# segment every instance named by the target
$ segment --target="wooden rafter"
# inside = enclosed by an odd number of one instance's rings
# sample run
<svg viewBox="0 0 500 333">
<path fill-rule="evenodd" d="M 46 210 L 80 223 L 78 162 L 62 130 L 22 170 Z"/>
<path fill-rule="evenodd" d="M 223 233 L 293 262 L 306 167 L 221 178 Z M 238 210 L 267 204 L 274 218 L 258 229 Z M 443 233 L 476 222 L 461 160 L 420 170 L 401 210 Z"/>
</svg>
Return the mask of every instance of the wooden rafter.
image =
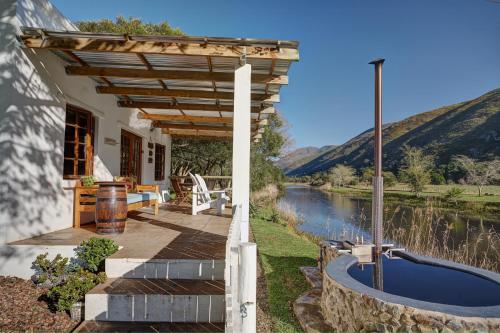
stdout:
<svg viewBox="0 0 500 333">
<path fill-rule="evenodd" d="M 156 122 L 155 122 L 151 125 L 158 128 L 170 129 L 175 130 L 194 130 L 213 131 L 228 132 L 232 132 L 234 127 L 230 126 L 221 126 L 199 125 L 190 125 L 172 124 Z"/>
<path fill-rule="evenodd" d="M 178 110 L 180 109 L 188 111 L 190 110 L 201 111 L 210 111 L 231 112 L 235 111 L 233 105 L 219 105 L 219 106 L 212 104 L 190 104 L 180 103 L 176 105 L 171 103 L 165 102 L 151 102 L 129 101 L 124 101 L 122 100 L 117 102 L 119 107 L 134 108 L 156 109 L 173 110 Z M 274 109 L 273 107 L 269 107 L 263 109 L 259 107 L 252 107 L 251 110 L 252 113 L 258 113 L 262 111 L 268 110 L 266 113 L 271 113 L 268 109 Z"/>
<path fill-rule="evenodd" d="M 181 121 L 199 123 L 214 123 L 233 124 L 233 117 L 216 117 L 198 116 L 176 115 L 149 114 L 142 114 L 140 113 L 137 115 L 139 119 L 146 119 L 158 121 Z M 258 120 L 252 119 L 252 123 L 257 123 Z"/>
<path fill-rule="evenodd" d="M 240 58 L 242 54 L 246 54 L 246 58 L 265 59 L 272 59 L 274 58 L 293 61 L 300 60 L 297 48 L 287 48 L 284 42 L 280 47 L 276 46 L 232 45 L 226 45 L 221 40 L 220 44 L 215 43 L 192 42 L 188 39 L 169 40 L 158 36 L 147 38 L 122 35 L 119 39 L 116 35 L 102 34 L 96 34 L 93 36 L 87 36 L 83 34 L 73 34 L 69 33 L 54 35 L 49 31 L 45 31 L 43 35 L 37 30 L 24 29 L 24 33 L 21 38 L 26 46 L 30 48 L 42 48 L 58 50 L 102 52 L 143 53 L 149 54 L 186 55 L 211 56 Z"/>
<path fill-rule="evenodd" d="M 147 96 L 177 97 L 186 98 L 196 98 L 217 99 L 232 100 L 235 95 L 231 92 L 218 92 L 194 90 L 190 90 L 172 89 L 168 90 L 153 88 L 129 87 L 114 87 L 98 86 L 96 89 L 97 93 L 104 94 L 126 95 Z M 252 100 L 264 102 L 279 102 L 279 95 L 252 94 Z"/>
<path fill-rule="evenodd" d="M 190 71 L 172 70 L 156 70 L 151 68 L 145 69 L 118 68 L 106 67 L 94 67 L 66 66 L 66 72 L 68 75 L 87 76 L 99 76 L 123 78 L 142 79 L 174 80 L 197 81 L 228 82 L 234 82 L 234 73 L 214 72 Z M 275 84 L 284 85 L 288 84 L 288 76 L 282 75 L 252 74 L 252 83 Z M 141 57 L 145 57 L 141 54 L 137 54 Z"/>
</svg>

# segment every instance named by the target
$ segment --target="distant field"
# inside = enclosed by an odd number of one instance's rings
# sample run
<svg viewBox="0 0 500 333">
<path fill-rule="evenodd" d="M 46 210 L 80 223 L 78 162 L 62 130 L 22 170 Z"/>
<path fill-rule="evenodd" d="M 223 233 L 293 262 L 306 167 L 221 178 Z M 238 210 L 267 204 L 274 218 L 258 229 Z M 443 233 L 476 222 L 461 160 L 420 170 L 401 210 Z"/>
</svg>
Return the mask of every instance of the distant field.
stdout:
<svg viewBox="0 0 500 333">
<path fill-rule="evenodd" d="M 500 202 L 500 186 L 491 185 L 483 187 L 482 191 L 483 195 L 479 198 L 477 187 L 470 185 L 464 185 L 455 184 L 451 185 L 426 185 L 424 193 L 423 191 L 422 196 L 439 196 L 443 195 L 452 188 L 460 188 L 465 190 L 463 194 L 459 198 L 458 200 L 484 202 Z M 398 184 L 385 190 L 386 193 L 410 194 L 411 192 L 409 186 L 405 184 Z M 350 188 L 365 191 L 370 191 L 372 187 L 365 185 L 350 186 Z"/>
</svg>

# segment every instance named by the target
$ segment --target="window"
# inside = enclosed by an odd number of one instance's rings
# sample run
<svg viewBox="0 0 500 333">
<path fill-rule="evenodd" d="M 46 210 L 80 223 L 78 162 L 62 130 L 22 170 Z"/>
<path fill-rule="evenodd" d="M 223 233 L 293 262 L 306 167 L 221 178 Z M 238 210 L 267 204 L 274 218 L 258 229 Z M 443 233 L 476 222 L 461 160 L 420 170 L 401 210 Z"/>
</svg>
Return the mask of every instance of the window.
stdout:
<svg viewBox="0 0 500 333">
<path fill-rule="evenodd" d="M 67 105 L 66 110 L 65 140 L 64 143 L 64 157 L 63 174 L 64 178 L 79 178 L 80 176 L 92 174 L 93 148 L 93 118 L 91 113 L 87 111 L 71 105 Z"/>
<path fill-rule="evenodd" d="M 160 144 L 155 144 L 155 180 L 159 181 L 165 179 L 165 146 Z"/>
</svg>

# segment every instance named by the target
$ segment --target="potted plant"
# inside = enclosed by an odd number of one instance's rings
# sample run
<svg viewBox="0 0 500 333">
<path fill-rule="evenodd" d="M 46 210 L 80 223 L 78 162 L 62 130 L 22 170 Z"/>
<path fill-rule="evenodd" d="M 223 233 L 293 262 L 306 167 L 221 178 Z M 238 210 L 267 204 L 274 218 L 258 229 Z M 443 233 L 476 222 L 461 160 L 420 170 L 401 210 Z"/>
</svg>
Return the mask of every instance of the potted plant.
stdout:
<svg viewBox="0 0 500 333">
<path fill-rule="evenodd" d="M 80 179 L 81 182 L 83 186 L 88 187 L 90 187 L 94 185 L 95 181 L 96 180 L 94 176 L 82 176 Z"/>
</svg>

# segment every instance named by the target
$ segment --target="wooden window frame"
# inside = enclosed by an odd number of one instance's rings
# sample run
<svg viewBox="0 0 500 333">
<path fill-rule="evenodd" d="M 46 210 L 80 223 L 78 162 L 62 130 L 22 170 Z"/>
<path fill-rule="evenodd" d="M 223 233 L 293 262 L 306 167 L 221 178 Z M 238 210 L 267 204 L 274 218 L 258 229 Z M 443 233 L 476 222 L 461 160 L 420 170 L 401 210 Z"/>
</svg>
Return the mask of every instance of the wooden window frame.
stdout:
<svg viewBox="0 0 500 333">
<path fill-rule="evenodd" d="M 166 146 L 158 143 L 155 143 L 155 150 L 154 173 L 154 177 L 155 181 L 161 181 L 165 180 L 165 176 L 166 154 Z"/>
<path fill-rule="evenodd" d="M 66 104 L 65 127 L 65 133 L 63 151 L 63 179 L 79 179 L 83 176 L 93 175 L 93 148 L 95 119 L 90 111 L 81 108 L 71 104 Z M 85 170 L 83 175 L 78 174 L 78 167 L 80 142 L 78 134 L 78 129 L 81 128 L 78 124 L 78 116 L 84 113 L 87 117 L 88 123 L 85 136 Z M 66 128 L 69 126 L 75 128 L 75 134 L 74 141 L 66 141 Z M 64 156 L 67 143 L 73 143 L 74 149 L 74 158 Z M 73 174 L 65 174 L 64 163 L 67 160 L 73 160 Z M 67 115 L 68 111 L 74 112 L 76 115 L 75 123 L 71 124 L 67 122 Z"/>
</svg>

